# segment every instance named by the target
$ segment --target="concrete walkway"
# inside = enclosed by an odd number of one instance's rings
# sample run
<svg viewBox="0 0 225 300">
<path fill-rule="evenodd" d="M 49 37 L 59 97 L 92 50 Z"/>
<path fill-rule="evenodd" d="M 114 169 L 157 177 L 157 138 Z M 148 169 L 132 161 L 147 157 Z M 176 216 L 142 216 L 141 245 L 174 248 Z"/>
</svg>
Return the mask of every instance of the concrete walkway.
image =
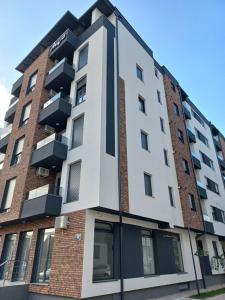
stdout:
<svg viewBox="0 0 225 300">
<path fill-rule="evenodd" d="M 196 290 L 190 290 L 192 291 L 187 291 L 170 295 L 163 297 L 151 299 L 148 300 L 188 300 L 193 298 L 188 298 L 191 296 L 195 294 L 197 294 Z M 206 292 L 223 288 L 225 288 L 225 284 L 221 285 L 218 285 L 212 286 L 206 289 L 201 289 L 202 294 L 203 293 Z M 209 298 L 209 300 L 225 300 L 225 294 L 218 296 Z"/>
</svg>

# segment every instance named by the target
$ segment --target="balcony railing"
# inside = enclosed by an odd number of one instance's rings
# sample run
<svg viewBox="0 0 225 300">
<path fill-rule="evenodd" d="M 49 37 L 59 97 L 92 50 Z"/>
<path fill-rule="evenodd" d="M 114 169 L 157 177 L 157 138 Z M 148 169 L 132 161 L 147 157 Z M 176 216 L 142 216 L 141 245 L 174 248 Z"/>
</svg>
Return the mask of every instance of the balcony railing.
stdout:
<svg viewBox="0 0 225 300">
<path fill-rule="evenodd" d="M 38 188 L 32 190 L 28 192 L 26 199 L 29 200 L 43 196 L 48 195 L 50 195 L 61 196 L 62 192 L 62 188 L 54 185 L 47 184 L 47 185 L 42 186 Z"/>
<path fill-rule="evenodd" d="M 187 131 L 188 137 L 190 143 L 196 143 L 196 139 L 195 135 L 192 130 L 191 128 L 187 127 Z"/>
<path fill-rule="evenodd" d="M 54 102 L 60 99 L 61 98 L 69 102 L 71 101 L 69 100 L 71 100 L 69 96 L 68 96 L 64 93 L 63 92 L 59 92 L 46 102 L 44 103 L 43 108 L 43 109 L 47 107 L 53 103 Z"/>
<path fill-rule="evenodd" d="M 12 125 L 7 126 L 5 129 L 4 127 L 4 132 L 0 137 L 0 141 L 2 139 L 11 133 L 12 129 Z"/>
<path fill-rule="evenodd" d="M 56 69 L 62 65 L 62 64 L 67 63 L 71 64 L 69 60 L 65 57 L 57 63 L 49 70 L 48 75 L 52 74 Z"/>
<path fill-rule="evenodd" d="M 44 146 L 54 141 L 58 141 L 63 144 L 66 145 L 68 145 L 68 141 L 67 137 L 64 136 L 60 134 L 56 133 L 53 134 L 42 140 L 36 144 L 35 150 L 39 149 Z"/>
</svg>

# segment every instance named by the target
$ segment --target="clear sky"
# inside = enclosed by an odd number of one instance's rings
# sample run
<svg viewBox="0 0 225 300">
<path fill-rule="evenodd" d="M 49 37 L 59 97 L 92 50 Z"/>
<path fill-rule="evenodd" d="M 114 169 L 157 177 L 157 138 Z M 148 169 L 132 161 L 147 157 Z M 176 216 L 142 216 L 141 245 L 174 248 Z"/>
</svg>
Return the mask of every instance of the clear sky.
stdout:
<svg viewBox="0 0 225 300">
<path fill-rule="evenodd" d="M 164 64 L 178 80 L 180 84 L 188 94 L 190 98 L 205 115 L 211 121 L 225 134 L 225 99 L 224 95 L 225 83 L 225 0 L 114 0 L 113 2 L 154 52 L 154 56 L 160 64 Z M 14 68 L 39 41 L 68 9 L 77 17 L 84 13 L 94 1 L 90 0 L 37 0 L 1 0 L 0 7 L 0 123 L 2 127 L 4 114 L 7 108 L 12 84 L 20 75 Z"/>
</svg>

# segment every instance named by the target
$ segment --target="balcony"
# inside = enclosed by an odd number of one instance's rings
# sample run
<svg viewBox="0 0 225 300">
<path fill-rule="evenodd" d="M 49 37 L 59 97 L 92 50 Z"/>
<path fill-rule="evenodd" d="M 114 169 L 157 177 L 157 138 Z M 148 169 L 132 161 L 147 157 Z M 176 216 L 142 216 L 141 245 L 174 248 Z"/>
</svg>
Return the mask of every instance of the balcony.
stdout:
<svg viewBox="0 0 225 300">
<path fill-rule="evenodd" d="M 191 114 L 189 110 L 183 105 L 183 109 L 184 115 L 186 120 L 189 120 L 187 119 L 191 120 Z"/>
<path fill-rule="evenodd" d="M 48 137 L 38 143 L 37 142 L 36 148 L 33 152 L 31 160 L 31 165 L 37 168 L 38 167 L 43 167 L 51 170 L 55 172 L 57 172 L 61 170 L 63 161 L 66 160 L 67 156 L 68 146 L 67 138 L 59 134 L 55 133 Z"/>
<path fill-rule="evenodd" d="M 12 128 L 12 126 L 8 126 L 7 129 L 6 127 L 4 132 L 0 137 L 0 153 L 4 153 L 5 154 L 6 152 L 9 140 Z"/>
<path fill-rule="evenodd" d="M 52 89 L 57 92 L 59 92 L 63 90 L 66 94 L 69 94 L 70 90 L 71 83 L 74 79 L 75 73 L 73 67 L 66 58 L 64 58 L 54 66 L 53 67 L 48 73 L 45 80 L 45 88 L 49 90 Z"/>
<path fill-rule="evenodd" d="M 38 122 L 43 125 L 48 125 L 54 128 L 58 132 L 63 130 L 66 128 L 67 120 L 71 113 L 71 105 L 69 97 L 62 92 L 61 92 L 57 94 L 44 104 L 43 108 L 40 112 Z"/>
<path fill-rule="evenodd" d="M 50 58 L 56 60 L 54 59 L 60 60 L 66 57 L 70 60 L 72 61 L 74 52 L 77 47 L 77 38 L 73 33 L 73 32 L 68 29 L 50 46 L 49 55 Z"/>
<path fill-rule="evenodd" d="M 206 199 L 208 198 L 207 196 L 207 192 L 205 186 L 199 181 L 197 181 L 197 186 L 200 198 L 202 199 Z"/>
<path fill-rule="evenodd" d="M 23 80 L 23 74 L 13 85 L 12 87 L 11 94 L 18 98 L 20 93 L 21 88 Z"/>
<path fill-rule="evenodd" d="M 204 222 L 205 228 L 206 233 L 213 234 L 215 233 L 214 228 L 214 226 L 210 219 L 208 215 L 203 215 Z"/>
<path fill-rule="evenodd" d="M 15 97 L 11 99 L 9 108 L 8 109 L 6 112 L 4 120 L 5 121 L 8 123 L 13 123 L 14 118 L 16 111 L 17 104 L 19 100 L 17 97 Z"/>
<path fill-rule="evenodd" d="M 196 143 L 196 139 L 195 135 L 190 128 L 187 128 L 187 132 L 188 138 L 190 143 Z"/>
<path fill-rule="evenodd" d="M 62 200 L 61 193 L 61 188 L 47 184 L 43 186 L 36 189 L 30 191 L 27 196 L 27 199 L 23 202 L 21 214 L 21 219 L 33 219 L 43 217 L 56 216 L 60 215 L 61 209 Z"/>
<path fill-rule="evenodd" d="M 219 164 L 221 169 L 221 171 L 225 171 L 225 162 L 223 158 L 222 157 L 218 157 Z"/>
<path fill-rule="evenodd" d="M 201 169 L 201 163 L 199 158 L 197 154 L 192 152 L 191 155 L 192 153 L 192 161 L 195 169 Z"/>
<path fill-rule="evenodd" d="M 220 141 L 214 137 L 213 139 L 215 147 L 217 152 L 222 151 L 222 147 Z"/>
</svg>

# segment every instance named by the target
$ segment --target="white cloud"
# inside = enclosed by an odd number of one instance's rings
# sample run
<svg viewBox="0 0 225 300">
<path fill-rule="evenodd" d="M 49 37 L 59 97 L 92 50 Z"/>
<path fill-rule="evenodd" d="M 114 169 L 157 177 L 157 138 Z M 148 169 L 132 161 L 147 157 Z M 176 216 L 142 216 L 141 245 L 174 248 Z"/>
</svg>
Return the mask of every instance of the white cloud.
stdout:
<svg viewBox="0 0 225 300">
<path fill-rule="evenodd" d="M 0 127 L 3 127 L 4 125 L 4 119 L 5 113 L 9 105 L 9 102 L 12 97 L 12 96 L 4 84 L 0 80 Z"/>
</svg>

